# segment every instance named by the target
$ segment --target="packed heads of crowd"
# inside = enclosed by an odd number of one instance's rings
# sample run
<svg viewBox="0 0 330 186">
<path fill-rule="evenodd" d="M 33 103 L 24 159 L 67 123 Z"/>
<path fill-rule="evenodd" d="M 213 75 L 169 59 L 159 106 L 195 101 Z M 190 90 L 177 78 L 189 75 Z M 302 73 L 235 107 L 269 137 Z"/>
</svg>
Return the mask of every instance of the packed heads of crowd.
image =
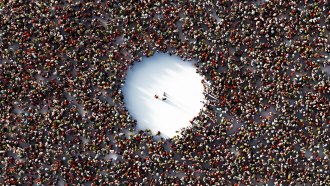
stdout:
<svg viewBox="0 0 330 186">
<path fill-rule="evenodd" d="M 60 182 L 66 185 L 263 185 L 296 185 L 300 184 L 321 185 L 330 185 L 330 133 L 329 54 L 330 6 L 327 0 L 308 1 L 296 0 L 243 1 L 237 0 L 158 0 L 96 1 L 58 0 L 36 1 L 9 0 L 0 2 L 0 185 L 30 185 L 34 184 L 55 185 Z M 144 57 L 149 57 L 158 52 L 179 56 L 186 61 L 196 60 L 196 71 L 205 77 L 205 106 L 191 122 L 191 126 L 180 131 L 176 137 L 165 140 L 159 133 L 153 134 L 148 130 L 135 130 L 137 121 L 131 117 L 125 107 L 121 90 L 128 69 Z"/>
</svg>

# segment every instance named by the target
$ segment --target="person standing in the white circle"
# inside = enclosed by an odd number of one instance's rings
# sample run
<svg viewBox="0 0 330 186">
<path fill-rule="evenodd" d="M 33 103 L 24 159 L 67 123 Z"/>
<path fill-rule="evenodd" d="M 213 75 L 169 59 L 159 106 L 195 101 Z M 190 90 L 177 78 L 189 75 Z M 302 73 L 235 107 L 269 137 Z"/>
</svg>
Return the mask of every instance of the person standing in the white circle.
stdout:
<svg viewBox="0 0 330 186">
<path fill-rule="evenodd" d="M 167 100 L 167 97 L 165 91 L 163 94 L 162 100 L 165 101 Z"/>
</svg>

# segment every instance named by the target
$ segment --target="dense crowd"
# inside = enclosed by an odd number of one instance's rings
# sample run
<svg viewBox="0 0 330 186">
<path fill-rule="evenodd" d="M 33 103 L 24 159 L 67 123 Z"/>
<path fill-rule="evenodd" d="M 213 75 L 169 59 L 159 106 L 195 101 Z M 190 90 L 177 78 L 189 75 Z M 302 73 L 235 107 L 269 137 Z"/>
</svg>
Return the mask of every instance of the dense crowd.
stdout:
<svg viewBox="0 0 330 186">
<path fill-rule="evenodd" d="M 60 182 L 69 185 L 254 185 L 262 184 L 285 185 L 307 184 L 314 185 L 330 185 L 330 169 L 329 64 L 330 3 L 326 0 L 309 1 L 287 0 L 251 1 L 229 0 L 160 0 L 94 1 L 58 0 L 36 1 L 9 0 L 0 2 L 0 185 L 29 185 L 33 184 L 54 185 Z M 192 126 L 181 131 L 179 135 L 171 139 L 163 139 L 160 134 L 134 130 L 137 123 L 129 114 L 124 105 L 124 98 L 120 90 L 125 81 L 127 70 L 133 63 L 141 61 L 142 57 L 151 56 L 158 51 L 178 56 L 187 61 L 196 60 L 197 72 L 205 77 L 207 103 L 198 115 L 193 119 Z"/>
</svg>

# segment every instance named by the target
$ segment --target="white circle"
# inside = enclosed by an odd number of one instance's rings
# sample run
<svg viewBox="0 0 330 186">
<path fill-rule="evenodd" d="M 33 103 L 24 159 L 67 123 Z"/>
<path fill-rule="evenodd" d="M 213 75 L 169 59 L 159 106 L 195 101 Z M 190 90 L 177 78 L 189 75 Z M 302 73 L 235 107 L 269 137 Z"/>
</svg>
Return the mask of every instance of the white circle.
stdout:
<svg viewBox="0 0 330 186">
<path fill-rule="evenodd" d="M 170 138 L 178 134 L 175 132 L 192 124 L 189 122 L 196 116 L 198 115 L 203 106 L 204 96 L 204 88 L 202 83 L 203 77 L 198 74 L 192 62 L 187 62 L 176 56 L 169 56 L 171 55 L 160 53 L 148 58 L 143 58 L 142 62 L 136 62 L 129 70 L 122 90 L 126 107 L 130 114 L 137 122 L 137 130 L 143 130 L 150 129 L 154 134 L 160 131 L 162 136 L 166 138 Z M 154 98 L 156 94 L 159 98 L 158 99 Z M 162 98 L 166 98 L 166 100 L 162 100 Z"/>
</svg>

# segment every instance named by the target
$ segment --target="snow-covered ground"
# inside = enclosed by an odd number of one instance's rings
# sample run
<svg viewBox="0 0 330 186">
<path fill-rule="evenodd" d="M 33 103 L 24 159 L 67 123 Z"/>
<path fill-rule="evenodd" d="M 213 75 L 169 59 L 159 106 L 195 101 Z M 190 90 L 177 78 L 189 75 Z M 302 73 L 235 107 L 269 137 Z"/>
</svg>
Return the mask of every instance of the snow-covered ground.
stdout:
<svg viewBox="0 0 330 186">
<path fill-rule="evenodd" d="M 176 56 L 171 56 L 167 54 L 160 53 L 148 58 L 143 58 L 142 62 L 136 63 L 129 70 L 126 79 L 125 84 L 122 89 L 124 96 L 124 100 L 127 108 L 132 117 L 137 120 L 137 129 L 150 129 L 155 135 L 159 130 L 162 136 L 166 138 L 175 136 L 177 131 L 190 125 L 190 120 L 199 114 L 200 109 L 203 107 L 204 96 L 203 92 L 204 90 L 202 82 L 203 77 L 196 73 L 196 68 L 193 66 L 193 62 L 187 62 Z M 162 100 L 165 91 L 166 100 Z M 155 98 L 155 94 L 160 97 L 157 99 Z"/>
</svg>

